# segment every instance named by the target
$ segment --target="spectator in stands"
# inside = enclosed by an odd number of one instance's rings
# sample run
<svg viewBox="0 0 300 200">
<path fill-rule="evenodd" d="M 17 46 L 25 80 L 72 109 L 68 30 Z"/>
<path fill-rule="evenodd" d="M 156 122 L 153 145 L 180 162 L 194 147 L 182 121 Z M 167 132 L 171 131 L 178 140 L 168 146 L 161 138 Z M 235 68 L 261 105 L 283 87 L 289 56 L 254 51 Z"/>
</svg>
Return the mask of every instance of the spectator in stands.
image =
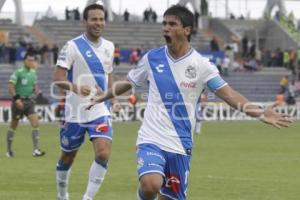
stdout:
<svg viewBox="0 0 300 200">
<path fill-rule="evenodd" d="M 288 63 L 289 68 L 293 74 L 295 74 L 296 68 L 295 69 L 296 59 L 296 51 L 294 49 L 290 49 L 289 53 L 288 51 L 289 61 L 289 65 Z"/>
<path fill-rule="evenodd" d="M 123 15 L 123 17 L 125 22 L 128 22 L 129 20 L 130 14 L 126 8 Z"/>
<path fill-rule="evenodd" d="M 236 36 L 232 35 L 230 41 L 231 42 L 227 45 L 231 45 L 230 46 L 234 54 L 234 61 L 239 53 L 239 45 L 240 39 Z"/>
<path fill-rule="evenodd" d="M 275 14 L 274 19 L 278 22 L 280 22 L 281 14 L 281 13 L 278 9 Z"/>
<path fill-rule="evenodd" d="M 295 91 L 295 81 L 293 80 L 289 83 L 288 88 L 288 94 L 287 101 L 286 99 L 287 104 L 292 105 L 296 103 L 295 98 L 296 94 L 295 93 L 296 89 Z"/>
<path fill-rule="evenodd" d="M 247 35 L 245 35 L 242 39 L 242 43 L 241 41 L 242 45 L 242 56 L 245 57 L 248 55 L 248 43 L 249 41 Z"/>
<path fill-rule="evenodd" d="M 281 106 L 285 104 L 285 97 L 283 93 L 279 92 L 278 92 L 276 96 L 276 100 L 275 101 L 277 105 Z"/>
<path fill-rule="evenodd" d="M 8 49 L 9 53 L 9 57 L 8 57 L 10 65 L 11 64 L 15 64 L 16 60 L 16 54 L 17 50 L 15 44 L 16 43 L 9 43 Z"/>
<path fill-rule="evenodd" d="M 248 70 L 249 71 L 257 71 L 259 67 L 257 62 L 255 58 L 251 57 L 252 58 L 248 58 L 245 62 L 244 65 L 244 69 Z"/>
<path fill-rule="evenodd" d="M 280 91 L 281 93 L 285 93 L 289 83 L 288 76 L 283 76 L 285 77 L 282 77 L 279 84 L 280 84 L 280 89 L 281 87 Z"/>
<path fill-rule="evenodd" d="M 36 55 L 37 53 L 36 49 L 34 48 L 33 44 L 28 44 L 27 47 L 26 52 L 29 52 Z"/>
<path fill-rule="evenodd" d="M 258 48 L 257 48 L 255 52 L 255 59 L 258 65 L 259 66 L 263 66 L 261 65 L 262 61 L 261 63 L 262 57 L 262 50 Z"/>
<path fill-rule="evenodd" d="M 114 55 L 114 65 L 119 66 L 120 62 L 121 53 L 120 50 L 119 45 L 116 44 L 115 46 Z"/>
<path fill-rule="evenodd" d="M 262 58 L 263 67 L 264 66 L 270 67 L 272 63 L 272 54 L 270 50 L 271 49 L 263 49 Z"/>
<path fill-rule="evenodd" d="M 277 63 L 276 61 L 277 65 L 274 65 L 277 67 L 278 66 L 282 67 L 283 65 L 283 51 L 279 48 L 276 49 L 277 58 L 276 56 L 277 60 Z"/>
<path fill-rule="evenodd" d="M 243 15 L 241 14 L 239 18 L 237 19 L 241 20 L 244 20 L 245 19 Z"/>
<path fill-rule="evenodd" d="M 70 19 L 70 12 L 68 8 L 68 5 L 65 9 L 65 19 L 68 20 Z"/>
<path fill-rule="evenodd" d="M 150 12 L 148 9 L 148 8 L 144 10 L 143 15 L 143 21 L 144 23 L 148 23 L 149 22 Z"/>
<path fill-rule="evenodd" d="M 49 48 L 47 44 L 44 44 L 40 50 L 41 58 L 41 63 L 44 64 L 50 64 Z"/>
<path fill-rule="evenodd" d="M 249 49 L 249 53 L 248 56 L 252 58 L 255 58 L 256 49 L 256 45 L 254 40 L 253 42 L 252 40 L 251 45 Z"/>
<path fill-rule="evenodd" d="M 222 58 L 220 57 L 216 57 L 215 60 L 215 64 L 219 71 L 221 75 L 223 75 L 222 66 Z"/>
<path fill-rule="evenodd" d="M 5 44 L 4 43 L 0 43 L 0 63 L 4 63 L 5 61 Z"/>
<path fill-rule="evenodd" d="M 53 63 L 55 63 L 56 62 L 58 58 L 59 48 L 57 44 L 53 44 L 52 50 L 53 58 Z"/>
<path fill-rule="evenodd" d="M 137 48 L 133 48 L 130 55 L 130 64 L 133 65 L 137 65 L 137 63 L 139 59 Z"/>
<path fill-rule="evenodd" d="M 3 52 L 1 56 L 3 57 L 3 62 L 5 63 L 9 63 L 9 49 L 8 45 L 4 43 L 2 47 L 2 52 Z"/>
<path fill-rule="evenodd" d="M 231 66 L 234 60 L 234 52 L 231 46 L 229 45 L 231 44 L 226 44 L 225 47 L 225 56 L 227 56 L 228 57 L 230 61 L 230 64 Z"/>
<path fill-rule="evenodd" d="M 11 108 L 12 116 L 9 129 L 7 132 L 7 148 L 6 157 L 13 157 L 14 155 L 12 148 L 12 144 L 16 129 L 18 125 L 19 120 L 25 115 L 28 119 L 32 127 L 32 135 L 33 149 L 32 154 L 34 157 L 43 156 L 46 152 L 41 151 L 39 145 L 39 129 L 38 116 L 34 110 L 35 104 L 34 95 L 38 90 L 36 85 L 37 81 L 37 75 L 35 69 L 37 66 L 35 55 L 30 52 L 27 52 L 24 58 L 24 66 L 16 70 L 11 76 L 9 82 L 9 92 L 13 99 Z"/>
<path fill-rule="evenodd" d="M 217 39 L 215 36 L 213 36 L 210 42 L 210 45 L 211 51 L 219 51 L 219 47 Z"/>
<path fill-rule="evenodd" d="M 153 10 L 151 14 L 152 22 L 155 23 L 157 22 L 157 13 L 154 11 Z"/>
<path fill-rule="evenodd" d="M 230 19 L 235 19 L 236 18 L 234 14 L 232 13 L 230 13 Z"/>
<path fill-rule="evenodd" d="M 289 67 L 289 62 L 290 64 L 289 57 L 289 51 L 287 50 L 286 49 L 283 53 L 283 65 L 287 70 Z"/>
<path fill-rule="evenodd" d="M 79 21 L 80 19 L 80 14 L 78 6 L 77 8 L 73 10 L 74 16 L 74 20 L 75 20 Z"/>
<path fill-rule="evenodd" d="M 222 73 L 224 76 L 228 76 L 229 74 L 228 75 L 229 67 L 231 62 L 229 57 L 227 56 L 229 55 L 225 55 L 224 59 L 223 57 L 222 68 Z"/>
</svg>

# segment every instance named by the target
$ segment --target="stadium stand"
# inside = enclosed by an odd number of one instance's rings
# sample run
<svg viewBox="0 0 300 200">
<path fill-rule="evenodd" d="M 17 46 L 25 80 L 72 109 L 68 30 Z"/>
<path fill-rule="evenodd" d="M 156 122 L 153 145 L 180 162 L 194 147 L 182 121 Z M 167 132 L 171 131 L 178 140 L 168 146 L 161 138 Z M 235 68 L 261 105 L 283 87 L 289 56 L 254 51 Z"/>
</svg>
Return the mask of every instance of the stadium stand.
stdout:
<svg viewBox="0 0 300 200">
<path fill-rule="evenodd" d="M 161 46 L 164 42 L 162 35 L 162 29 L 160 23 L 151 23 L 145 24 L 141 22 L 109 22 L 106 26 L 104 37 L 112 41 L 117 44 L 123 49 L 130 49 L 136 47 L 151 48 Z M 34 26 L 38 28 L 43 32 L 50 38 L 57 43 L 64 43 L 68 40 L 76 36 L 81 34 L 83 30 L 83 26 L 81 21 L 50 20 L 36 20 Z M 192 45 L 198 49 L 205 50 L 209 50 L 209 43 L 210 37 L 205 34 L 207 33 L 203 30 L 199 30 L 196 35 L 192 39 Z"/>
<path fill-rule="evenodd" d="M 274 50 L 279 47 L 283 49 L 297 48 L 297 42 L 294 37 L 277 22 L 273 20 L 268 20 L 262 19 L 254 20 L 224 19 L 211 19 L 210 23 L 211 29 L 213 29 L 216 35 L 225 41 L 229 41 L 233 35 L 241 39 L 245 35 L 249 36 L 252 41 L 258 39 L 261 47 L 262 47 Z"/>
<path fill-rule="evenodd" d="M 23 26 L 19 26 L 13 23 L 12 20 L 8 19 L 0 19 L 0 31 L 3 31 L 8 32 L 9 36 L 9 41 L 12 43 L 18 43 L 23 36 L 29 34 Z M 32 42 L 34 43 L 38 42 L 32 37 L 31 39 L 33 40 Z"/>
<path fill-rule="evenodd" d="M 8 64 L 0 64 L 1 73 L 0 74 L 0 86 L 1 84 L 0 91 L 0 99 L 11 99 L 9 94 L 8 91 L 8 81 L 10 76 L 13 72 L 14 69 L 12 65 Z"/>
</svg>

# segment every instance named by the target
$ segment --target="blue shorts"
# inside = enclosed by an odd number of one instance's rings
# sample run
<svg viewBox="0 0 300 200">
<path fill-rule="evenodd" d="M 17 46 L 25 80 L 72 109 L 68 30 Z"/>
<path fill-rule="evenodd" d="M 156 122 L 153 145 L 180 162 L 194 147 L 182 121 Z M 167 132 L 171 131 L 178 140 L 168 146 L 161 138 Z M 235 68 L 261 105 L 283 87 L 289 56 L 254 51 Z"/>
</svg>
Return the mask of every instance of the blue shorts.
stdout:
<svg viewBox="0 0 300 200">
<path fill-rule="evenodd" d="M 183 155 L 164 151 L 155 145 L 151 144 L 139 144 L 138 147 L 136 157 L 137 155 L 137 165 L 138 175 L 140 179 L 144 174 L 155 173 L 161 174 L 164 178 L 164 182 L 160 192 L 162 195 L 167 197 L 173 200 L 186 200 L 186 195 L 188 183 L 188 178 L 190 166 L 191 155 Z"/>
<path fill-rule="evenodd" d="M 112 134 L 113 136 L 111 117 L 109 116 L 104 116 L 87 123 L 77 123 L 65 122 L 61 129 L 60 130 L 60 137 L 61 149 L 66 152 L 70 152 L 76 150 L 83 144 L 85 136 L 85 133 L 88 132 L 89 136 L 90 139 L 95 138 L 108 138 L 106 139 L 112 140 Z"/>
</svg>

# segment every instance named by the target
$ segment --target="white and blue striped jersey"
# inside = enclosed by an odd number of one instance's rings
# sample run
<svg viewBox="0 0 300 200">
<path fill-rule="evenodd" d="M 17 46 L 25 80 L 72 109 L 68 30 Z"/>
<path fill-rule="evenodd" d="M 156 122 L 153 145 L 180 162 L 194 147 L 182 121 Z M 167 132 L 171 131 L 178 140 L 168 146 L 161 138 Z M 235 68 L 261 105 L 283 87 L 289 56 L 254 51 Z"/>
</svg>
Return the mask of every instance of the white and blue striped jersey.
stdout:
<svg viewBox="0 0 300 200">
<path fill-rule="evenodd" d="M 102 116 L 107 116 L 111 114 L 105 103 L 98 103 L 89 110 L 85 109 L 89 105 L 92 95 L 95 95 L 96 89 L 96 85 L 100 87 L 103 91 L 107 90 L 108 82 L 108 74 L 113 72 L 113 62 L 114 44 L 106 39 L 102 38 L 98 44 L 95 44 L 88 40 L 86 36 L 83 34 L 67 42 L 60 52 L 56 65 L 64 68 L 68 70 L 68 80 L 77 85 L 87 85 L 95 88 L 88 97 L 82 97 L 70 91 L 67 92 L 65 106 L 65 121 L 82 123 L 91 121 Z"/>
<path fill-rule="evenodd" d="M 137 144 L 148 143 L 155 144 L 163 150 L 170 152 L 182 154 L 189 154 L 192 148 L 193 140 L 192 134 L 195 123 L 195 111 L 197 102 L 201 93 L 206 85 L 214 91 L 226 85 L 227 84 L 220 76 L 216 66 L 210 63 L 208 59 L 202 56 L 195 50 L 191 48 L 188 53 L 179 59 L 175 60 L 169 55 L 167 47 L 166 46 L 149 51 L 140 61 L 137 67 L 131 70 L 128 74 L 127 78 L 136 86 L 141 86 L 146 83 L 149 83 L 149 92 L 147 105 L 144 115 L 144 119 L 138 133 Z"/>
</svg>

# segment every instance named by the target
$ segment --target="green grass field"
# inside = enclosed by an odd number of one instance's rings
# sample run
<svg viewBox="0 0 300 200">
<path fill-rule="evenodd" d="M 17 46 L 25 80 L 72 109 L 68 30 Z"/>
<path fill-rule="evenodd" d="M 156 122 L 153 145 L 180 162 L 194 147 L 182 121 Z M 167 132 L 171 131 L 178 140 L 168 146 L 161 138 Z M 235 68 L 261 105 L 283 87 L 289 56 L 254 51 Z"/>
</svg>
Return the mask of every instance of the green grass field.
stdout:
<svg viewBox="0 0 300 200">
<path fill-rule="evenodd" d="M 278 130 L 257 122 L 208 122 L 203 125 L 202 135 L 195 137 L 195 142 L 189 183 L 188 200 L 300 200 L 300 125 L 298 121 L 288 129 Z M 43 150 L 47 151 L 46 157 L 35 158 L 31 157 L 31 141 L 30 128 L 26 126 L 20 126 L 16 135 L 14 145 L 15 157 L 11 159 L 5 158 L 5 138 L 7 125 L 0 125 L 0 145 L 2 153 L 0 155 L 0 200 L 56 200 L 55 171 L 56 162 L 59 154 L 58 125 L 41 125 L 41 142 Z M 94 200 L 136 200 L 135 195 L 137 184 L 135 157 L 135 140 L 139 123 L 114 123 L 114 134 L 113 151 L 111 157 L 109 169 L 102 187 Z M 86 186 L 88 170 L 93 159 L 93 153 L 90 143 L 86 142 L 79 153 L 72 170 L 69 189 L 72 200 L 80 200 Z"/>
</svg>

